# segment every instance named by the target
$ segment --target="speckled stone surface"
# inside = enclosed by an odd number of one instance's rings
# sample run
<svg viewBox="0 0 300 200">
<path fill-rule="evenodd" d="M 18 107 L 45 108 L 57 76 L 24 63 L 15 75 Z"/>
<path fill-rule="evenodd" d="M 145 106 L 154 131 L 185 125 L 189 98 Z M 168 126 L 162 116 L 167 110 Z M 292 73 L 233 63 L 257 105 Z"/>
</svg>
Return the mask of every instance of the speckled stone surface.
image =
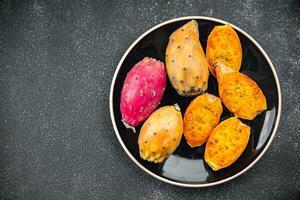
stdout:
<svg viewBox="0 0 300 200">
<path fill-rule="evenodd" d="M 71 199 L 190 199 L 300 199 L 300 130 L 300 2 L 296 0 L 292 1 L 256 1 L 252 0 L 238 1 L 131 1 L 127 0 L 111 1 L 54 1 L 49 2 L 37 1 L 1 1 L 0 6 L 0 199 Z M 256 165 L 243 175 L 227 183 L 210 188 L 191 189 L 175 187 L 156 180 L 139 169 L 126 155 L 114 134 L 109 115 L 109 88 L 114 71 L 122 55 L 133 41 L 146 30 L 163 21 L 173 18 L 187 15 L 199 15 L 215 17 L 229 21 L 251 34 L 265 49 L 272 60 L 281 81 L 283 104 L 281 122 L 276 136 L 268 151 Z"/>
</svg>

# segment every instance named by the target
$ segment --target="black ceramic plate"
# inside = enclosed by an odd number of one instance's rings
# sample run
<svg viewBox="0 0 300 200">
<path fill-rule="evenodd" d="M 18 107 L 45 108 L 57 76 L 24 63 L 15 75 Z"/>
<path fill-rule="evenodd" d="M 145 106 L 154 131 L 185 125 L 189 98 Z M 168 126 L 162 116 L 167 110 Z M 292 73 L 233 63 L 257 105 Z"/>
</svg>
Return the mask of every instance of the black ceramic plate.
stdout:
<svg viewBox="0 0 300 200">
<path fill-rule="evenodd" d="M 270 144 L 275 134 L 279 121 L 281 109 L 281 100 L 280 87 L 275 70 L 269 58 L 265 52 L 255 40 L 245 32 L 233 25 L 232 25 L 238 34 L 242 45 L 243 53 L 241 72 L 246 74 L 256 81 L 267 98 L 267 110 L 251 121 L 243 120 L 244 123 L 248 124 L 251 128 L 251 136 L 248 144 L 245 150 L 238 160 L 229 167 L 215 172 L 205 163 L 203 158 L 205 145 L 198 148 L 189 148 L 183 136 L 181 142 L 176 151 L 161 164 L 155 164 L 142 160 L 139 156 L 139 151 L 137 142 L 139 130 L 141 126 L 136 127 L 137 133 L 133 133 L 130 129 L 126 129 L 121 121 L 120 104 L 120 95 L 123 83 L 128 72 L 136 63 L 145 57 L 152 57 L 162 61 L 165 61 L 165 52 L 170 34 L 189 21 L 193 19 L 197 20 L 199 27 L 200 41 L 205 51 L 208 36 L 214 26 L 227 23 L 221 20 L 205 17 L 185 17 L 171 20 L 160 24 L 149 30 L 141 36 L 131 45 L 122 58 L 115 72 L 112 82 L 110 96 L 110 111 L 113 126 L 118 139 L 123 148 L 131 159 L 143 170 L 149 174 L 162 181 L 179 186 L 192 187 L 201 187 L 210 186 L 222 183 L 232 179 L 243 173 L 256 163 L 264 153 Z M 193 98 L 183 97 L 179 96 L 176 91 L 172 88 L 169 81 L 160 106 L 169 105 L 178 103 L 183 114 Z M 218 96 L 218 91 L 216 79 L 210 74 L 208 88 L 207 92 Z M 221 121 L 233 115 L 223 106 L 224 110 L 221 119 Z"/>
</svg>

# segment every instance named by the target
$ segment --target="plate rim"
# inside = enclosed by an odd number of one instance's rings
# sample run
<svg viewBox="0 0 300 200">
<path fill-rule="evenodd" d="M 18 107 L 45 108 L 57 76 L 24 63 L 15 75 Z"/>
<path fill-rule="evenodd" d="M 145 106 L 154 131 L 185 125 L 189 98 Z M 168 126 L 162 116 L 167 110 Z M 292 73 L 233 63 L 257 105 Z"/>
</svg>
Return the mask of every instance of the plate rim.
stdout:
<svg viewBox="0 0 300 200">
<path fill-rule="evenodd" d="M 129 47 L 124 53 L 115 70 L 111 83 L 109 100 L 110 116 L 114 131 L 123 149 L 132 161 L 141 169 L 148 174 L 157 179 L 163 182 L 178 186 L 185 187 L 193 188 L 208 187 L 221 184 L 229 181 L 239 176 L 247 171 L 258 162 L 265 153 L 269 147 L 272 142 L 277 131 L 280 120 L 281 114 L 282 101 L 281 96 L 281 90 L 279 80 L 275 69 L 273 65 L 271 60 L 267 54 L 257 41 L 246 32 L 240 28 L 224 20 L 212 17 L 200 16 L 183 16 L 185 17 L 174 18 L 160 23 L 156 25 L 149 29 L 138 37 Z M 184 183 L 171 180 L 158 175 L 152 172 L 145 167 L 139 162 L 137 161 L 127 148 L 122 139 L 119 132 L 116 124 L 115 119 L 113 108 L 113 95 L 116 78 L 123 63 L 129 52 L 135 47 L 137 43 L 150 33 L 155 30 L 167 24 L 179 21 L 188 20 L 192 20 L 194 19 L 206 20 L 226 24 L 230 24 L 233 28 L 237 30 L 249 39 L 261 52 L 267 61 L 270 66 L 276 83 L 278 95 L 278 110 L 275 125 L 270 138 L 266 145 L 258 156 L 246 167 L 235 175 L 225 178 L 225 179 L 210 183 L 200 183 L 195 184 L 191 183 Z"/>
</svg>

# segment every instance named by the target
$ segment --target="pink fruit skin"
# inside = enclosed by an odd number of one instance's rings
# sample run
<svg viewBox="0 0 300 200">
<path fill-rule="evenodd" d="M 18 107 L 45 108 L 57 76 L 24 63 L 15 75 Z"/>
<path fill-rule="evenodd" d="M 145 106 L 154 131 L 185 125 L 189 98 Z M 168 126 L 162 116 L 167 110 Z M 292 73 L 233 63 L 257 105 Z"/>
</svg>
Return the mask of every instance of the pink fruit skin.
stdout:
<svg viewBox="0 0 300 200">
<path fill-rule="evenodd" d="M 146 119 L 155 109 L 158 106 L 163 95 L 166 87 L 166 74 L 165 67 L 163 63 L 152 58 L 148 58 L 146 57 L 135 65 L 128 73 L 124 82 L 121 93 L 120 105 L 120 109 L 122 114 L 122 120 L 128 124 L 132 126 L 136 126 Z"/>
</svg>

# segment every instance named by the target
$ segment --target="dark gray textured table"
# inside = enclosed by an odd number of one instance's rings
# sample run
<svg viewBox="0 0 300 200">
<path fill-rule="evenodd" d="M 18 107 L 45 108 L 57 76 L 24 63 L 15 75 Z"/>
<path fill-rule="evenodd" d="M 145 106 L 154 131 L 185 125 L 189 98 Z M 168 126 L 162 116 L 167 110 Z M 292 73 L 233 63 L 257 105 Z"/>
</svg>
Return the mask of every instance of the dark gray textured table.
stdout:
<svg viewBox="0 0 300 200">
<path fill-rule="evenodd" d="M 300 199 L 300 146 L 299 142 L 300 116 L 300 1 L 255 1 L 249 0 L 241 2 L 225 1 L 164 1 L 166 2 L 121 0 L 108 2 L 72 1 L 68 2 L 58 1 L 44 2 L 40 1 L 20 2 L 1 1 L 0 7 L 0 199 L 164 199 Z M 282 88 L 283 106 L 281 122 L 276 136 L 268 151 L 256 165 L 243 175 L 225 184 L 209 188 L 191 189 L 175 187 L 158 181 L 141 171 L 126 155 L 117 140 L 110 121 L 108 100 L 110 83 L 115 69 L 122 55 L 132 42 L 143 32 L 162 21 L 173 18 L 188 15 L 199 15 L 215 17 L 229 21 L 251 34 L 262 46 L 271 58 L 278 73 Z"/>
</svg>

